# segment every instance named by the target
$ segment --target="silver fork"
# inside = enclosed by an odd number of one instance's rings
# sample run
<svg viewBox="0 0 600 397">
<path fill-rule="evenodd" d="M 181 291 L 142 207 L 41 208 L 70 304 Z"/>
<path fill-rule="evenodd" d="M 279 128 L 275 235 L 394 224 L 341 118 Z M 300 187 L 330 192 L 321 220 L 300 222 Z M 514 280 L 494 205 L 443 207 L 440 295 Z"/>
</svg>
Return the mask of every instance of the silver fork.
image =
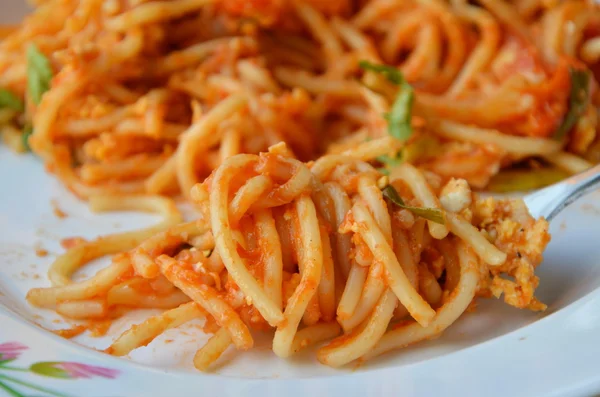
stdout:
<svg viewBox="0 0 600 397">
<path fill-rule="evenodd" d="M 524 200 L 531 214 L 536 218 L 542 216 L 550 221 L 560 212 L 579 198 L 597 188 L 600 187 L 600 164 L 579 174 L 573 176 L 563 181 L 535 192 L 524 197 Z"/>
</svg>

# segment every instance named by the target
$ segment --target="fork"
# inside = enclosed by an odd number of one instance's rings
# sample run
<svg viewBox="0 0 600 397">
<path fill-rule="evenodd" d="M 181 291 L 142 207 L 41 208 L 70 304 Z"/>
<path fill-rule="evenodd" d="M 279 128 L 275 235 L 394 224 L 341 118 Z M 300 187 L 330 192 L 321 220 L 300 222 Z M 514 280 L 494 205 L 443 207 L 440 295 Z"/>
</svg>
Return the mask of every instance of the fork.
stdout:
<svg viewBox="0 0 600 397">
<path fill-rule="evenodd" d="M 600 186 L 600 164 L 583 172 L 573 176 L 563 181 L 537 191 L 524 197 L 524 201 L 532 216 L 536 218 L 541 216 L 550 222 L 560 212 L 579 198 Z"/>
</svg>

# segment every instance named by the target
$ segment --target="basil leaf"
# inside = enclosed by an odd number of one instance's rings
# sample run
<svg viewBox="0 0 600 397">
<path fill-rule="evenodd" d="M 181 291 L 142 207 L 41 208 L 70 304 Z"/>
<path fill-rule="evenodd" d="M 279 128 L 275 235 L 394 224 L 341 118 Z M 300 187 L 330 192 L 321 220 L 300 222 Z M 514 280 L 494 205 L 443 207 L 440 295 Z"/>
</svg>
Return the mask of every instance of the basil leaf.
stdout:
<svg viewBox="0 0 600 397">
<path fill-rule="evenodd" d="M 29 124 L 25 125 L 25 126 L 21 137 L 23 146 L 27 152 L 31 151 L 28 140 L 31 135 L 32 135 L 33 131 L 33 127 Z"/>
<path fill-rule="evenodd" d="M 387 185 L 382 191 L 383 196 L 388 199 L 396 205 L 409 211 L 416 215 L 428 220 L 444 225 L 445 223 L 443 212 L 439 209 L 429 208 L 421 208 L 417 207 L 407 206 L 393 186 Z"/>
<path fill-rule="evenodd" d="M 412 109 L 414 101 L 414 92 L 411 86 L 405 83 L 398 94 L 389 114 L 385 116 L 388 121 L 388 131 L 391 136 L 401 141 L 405 141 L 409 139 L 413 132 L 411 124 L 412 114 Z"/>
<path fill-rule="evenodd" d="M 381 174 L 389 176 L 390 174 L 389 168 L 393 168 L 399 166 L 403 161 L 402 151 L 400 151 L 394 156 L 384 155 L 376 157 L 375 160 L 385 165 L 382 167 L 377 169 Z"/>
<path fill-rule="evenodd" d="M 566 135 L 574 126 L 587 109 L 589 102 L 590 76 L 590 72 L 588 71 L 570 68 L 571 86 L 569 104 L 569 109 L 562 123 L 555 133 L 553 138 L 556 140 L 562 140 Z"/>
<path fill-rule="evenodd" d="M 39 50 L 35 44 L 30 44 L 27 50 L 27 79 L 28 93 L 34 103 L 39 104 L 44 93 L 49 90 L 52 77 L 52 70 L 48 58 L 42 53 Z"/>
<path fill-rule="evenodd" d="M 0 108 L 9 108 L 21 112 L 24 110 L 24 104 L 15 94 L 8 90 L 4 89 L 0 89 Z"/>
<path fill-rule="evenodd" d="M 383 75 L 392 83 L 400 87 L 400 88 L 389 113 L 384 116 L 388 122 L 388 133 L 395 138 L 401 141 L 405 141 L 409 139 L 413 132 L 411 124 L 412 114 L 412 110 L 414 102 L 414 90 L 411 85 L 405 81 L 401 73 L 397 68 L 385 65 L 378 65 L 372 64 L 366 61 L 361 61 L 359 65 L 362 69 L 372 71 Z"/>
<path fill-rule="evenodd" d="M 387 65 L 383 65 L 373 64 L 367 61 L 359 61 L 359 67 L 364 70 L 372 71 L 384 75 L 388 80 L 394 84 L 399 86 L 405 82 L 403 77 L 401 73 L 397 68 Z"/>
<path fill-rule="evenodd" d="M 381 163 L 386 165 L 387 166 L 394 167 L 399 165 L 402 164 L 402 152 L 398 152 L 396 156 L 395 157 L 387 156 L 389 155 L 384 155 L 376 157 L 376 160 Z"/>
</svg>

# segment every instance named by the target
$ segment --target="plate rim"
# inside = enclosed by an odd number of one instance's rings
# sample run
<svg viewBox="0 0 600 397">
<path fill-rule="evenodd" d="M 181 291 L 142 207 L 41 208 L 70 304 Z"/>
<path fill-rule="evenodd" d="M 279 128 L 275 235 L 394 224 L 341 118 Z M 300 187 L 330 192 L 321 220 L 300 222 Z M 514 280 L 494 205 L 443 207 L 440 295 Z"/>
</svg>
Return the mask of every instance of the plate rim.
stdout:
<svg viewBox="0 0 600 397">
<path fill-rule="evenodd" d="M 59 351 L 67 357 L 77 356 L 86 362 L 118 368 L 120 371 L 144 377 L 150 376 L 157 381 L 161 380 L 168 381 L 177 380 L 190 389 L 198 387 L 218 388 L 227 395 L 239 395 L 240 391 L 259 386 L 268 386 L 269 395 L 281 395 L 282 392 L 292 396 L 304 395 L 308 392 L 319 395 L 323 388 L 333 386 L 339 389 L 326 395 L 345 396 L 350 389 L 354 392 L 360 390 L 369 391 L 370 395 L 385 395 L 386 384 L 395 384 L 394 378 L 405 378 L 408 374 L 416 381 L 422 382 L 429 377 L 431 383 L 437 383 L 436 390 L 453 389 L 469 373 L 478 379 L 470 389 L 464 389 L 462 394 L 467 396 L 475 395 L 473 386 L 490 385 L 498 384 L 498 377 L 484 370 L 481 358 L 490 352 L 504 349 L 502 345 L 553 327 L 578 311 L 586 308 L 586 306 L 600 307 L 600 288 L 597 288 L 569 305 L 537 321 L 502 335 L 463 349 L 416 362 L 359 372 L 342 371 L 338 374 L 310 378 L 306 377 L 281 379 L 263 378 L 253 379 L 206 373 L 206 374 L 183 370 L 172 370 L 145 365 L 127 359 L 114 357 L 67 340 L 32 323 L 3 306 L 0 306 L 0 319 L 7 318 L 32 332 L 23 342 L 31 341 L 34 335 L 41 341 L 50 341 L 52 345 L 58 345 Z M 600 391 L 600 372 L 596 371 L 595 376 L 580 376 L 550 393 L 540 390 L 541 394 L 519 394 L 519 390 L 504 390 L 495 395 L 507 394 L 512 395 L 576 396 L 589 395 Z M 429 374 L 429 367 L 443 367 L 452 362 L 467 363 L 467 367 L 460 368 L 463 376 L 450 379 Z M 526 353 L 522 350 L 508 360 L 494 357 L 500 364 L 512 363 L 524 378 L 532 375 L 531 371 L 527 372 L 526 359 L 519 359 L 519 353 Z M 12 333 L 3 326 L 0 330 L 0 343 L 14 340 L 6 334 Z M 594 354 L 600 353 L 600 333 L 595 338 L 596 344 L 589 345 Z M 405 395 L 430 395 L 426 392 L 415 390 Z M 226 388 L 221 386 L 226 379 Z M 119 384 L 118 378 L 113 384 Z M 185 397 L 189 394 L 177 394 Z M 600 329 L 600 323 L 595 326 Z"/>
</svg>

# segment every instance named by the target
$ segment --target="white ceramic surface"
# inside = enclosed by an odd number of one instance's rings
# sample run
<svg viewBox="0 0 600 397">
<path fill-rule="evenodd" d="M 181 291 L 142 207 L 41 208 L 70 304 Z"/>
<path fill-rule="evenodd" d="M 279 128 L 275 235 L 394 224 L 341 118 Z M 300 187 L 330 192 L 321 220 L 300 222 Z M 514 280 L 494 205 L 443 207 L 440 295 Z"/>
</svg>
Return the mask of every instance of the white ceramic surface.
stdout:
<svg viewBox="0 0 600 397">
<path fill-rule="evenodd" d="M 46 275 L 47 267 L 61 250 L 59 243 L 60 238 L 78 236 L 93 238 L 100 234 L 142 227 L 157 221 L 156 217 L 131 213 L 95 215 L 44 172 L 42 163 L 32 155 L 16 156 L 0 145 L 0 320 L 0 383 L 12 386 L 12 391 L 0 387 L 0 396 L 64 396 L 95 397 L 233 395 L 257 394 L 279 396 L 427 395 L 498 396 L 588 396 L 600 393 L 600 246 L 600 193 L 595 193 L 577 203 L 554 221 L 551 230 L 553 238 L 539 272 L 541 279 L 539 297 L 550 306 L 547 312 L 539 314 L 513 309 L 498 301 L 481 301 L 477 311 L 466 315 L 439 339 L 387 355 L 360 368 L 333 370 L 318 364 L 310 351 L 288 362 L 277 359 L 269 350 L 269 336 L 259 336 L 258 348 L 248 353 L 227 352 L 214 374 L 204 375 L 193 370 L 191 363 L 194 352 L 206 339 L 199 328 L 201 323 L 189 324 L 168 332 L 146 347 L 134 352 L 126 360 L 109 357 L 86 347 L 103 348 L 132 323 L 140 321 L 148 312 L 140 312 L 114 322 L 106 336 L 99 338 L 81 336 L 68 342 L 45 330 L 67 328 L 70 324 L 52 312 L 33 309 L 24 300 L 28 288 L 49 285 Z M 0 0 L 0 23 L 10 22 L 25 12 L 24 2 Z M 87 277 L 108 262 L 101 259 L 83 270 L 77 277 Z M 15 361 L 1 365 L 3 349 L 14 353 Z M 56 205 L 69 216 L 61 220 L 53 213 Z M 37 257 L 34 251 L 40 247 L 51 252 L 47 257 Z M 85 364 L 108 369 L 66 366 L 64 362 Z M 54 377 L 40 375 L 49 366 Z M 53 363 L 30 367 L 35 362 Z"/>
<path fill-rule="evenodd" d="M 114 337 L 148 313 L 139 313 L 114 322 L 107 335 L 100 338 L 81 336 L 68 342 L 44 330 L 65 328 L 71 325 L 50 311 L 31 308 L 23 298 L 30 287 L 50 285 L 45 274 L 50 263 L 61 250 L 59 243 L 60 238 L 76 236 L 91 238 L 103 233 L 146 226 L 156 221 L 156 217 L 129 213 L 94 215 L 45 172 L 41 163 L 34 155 L 16 155 L 0 146 L 0 181 L 4 191 L 0 195 L 0 343 L 18 342 L 31 348 L 17 361 L 73 361 L 119 369 L 121 373 L 116 379 L 67 381 L 41 379 L 43 383 L 59 384 L 60 390 L 76 396 L 143 395 L 137 382 L 142 378 L 154 395 L 162 395 L 173 387 L 181 388 L 180 396 L 195 395 L 195 390 L 220 386 L 228 396 L 253 387 L 266 387 L 269 392 L 303 396 L 305 392 L 346 395 L 343 391 L 364 391 L 374 395 L 388 391 L 401 390 L 403 395 L 424 395 L 460 391 L 465 395 L 476 395 L 482 390 L 489 390 L 490 395 L 589 395 L 600 390 L 600 289 L 600 244 L 596 243 L 600 228 L 600 207 L 596 207 L 600 193 L 594 193 L 557 218 L 552 226 L 553 239 L 539 272 L 541 279 L 539 297 L 550 306 L 546 313 L 539 314 L 513 309 L 498 301 L 482 301 L 475 313 L 466 315 L 439 339 L 387 355 L 360 368 L 333 370 L 318 364 L 310 352 L 290 361 L 279 360 L 269 350 L 268 337 L 263 338 L 256 349 L 248 353 L 227 352 L 215 374 L 203 375 L 193 370 L 191 363 L 194 351 L 206 339 L 195 323 L 170 331 L 146 347 L 132 353 L 129 361 L 105 356 L 80 346 L 105 348 Z M 87 277 L 107 262 L 101 259 L 78 276 Z M 51 252 L 47 257 L 37 257 L 34 251 L 40 247 Z M 68 215 L 63 220 L 53 213 L 57 206 Z M 107 384 L 100 391 L 89 387 L 90 382 Z M 40 375 L 18 372 L 23 378 L 36 380 Z"/>
</svg>

